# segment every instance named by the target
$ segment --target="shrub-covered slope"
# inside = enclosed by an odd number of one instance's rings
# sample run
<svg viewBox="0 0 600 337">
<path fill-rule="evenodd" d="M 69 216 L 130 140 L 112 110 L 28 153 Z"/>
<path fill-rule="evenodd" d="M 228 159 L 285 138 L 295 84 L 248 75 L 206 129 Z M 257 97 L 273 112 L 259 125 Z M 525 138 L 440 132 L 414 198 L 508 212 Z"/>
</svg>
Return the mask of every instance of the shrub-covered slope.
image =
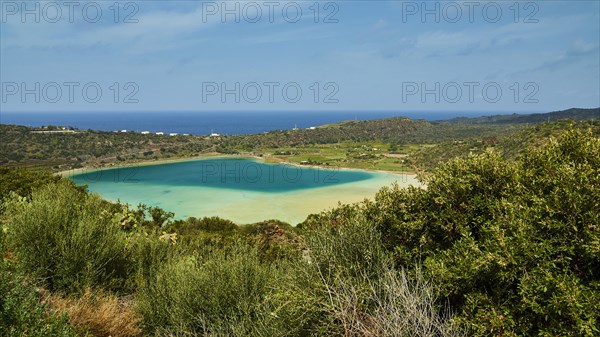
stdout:
<svg viewBox="0 0 600 337">
<path fill-rule="evenodd" d="M 591 131 L 570 130 L 550 140 L 542 148 L 531 148 L 514 161 L 507 161 L 493 153 L 453 160 L 436 169 L 426 180 L 427 187 L 423 189 L 384 188 L 373 201 L 353 207 L 347 207 L 307 219 L 303 227 L 343 226 L 357 215 L 362 216 L 379 230 L 387 248 L 399 266 L 407 267 L 421 262 L 427 275 L 435 280 L 434 287 L 438 296 L 447 299 L 457 314 L 456 321 L 471 334 L 480 336 L 499 335 L 582 335 L 593 336 L 599 334 L 600 308 L 597 304 L 600 299 L 600 139 L 593 136 Z"/>
</svg>

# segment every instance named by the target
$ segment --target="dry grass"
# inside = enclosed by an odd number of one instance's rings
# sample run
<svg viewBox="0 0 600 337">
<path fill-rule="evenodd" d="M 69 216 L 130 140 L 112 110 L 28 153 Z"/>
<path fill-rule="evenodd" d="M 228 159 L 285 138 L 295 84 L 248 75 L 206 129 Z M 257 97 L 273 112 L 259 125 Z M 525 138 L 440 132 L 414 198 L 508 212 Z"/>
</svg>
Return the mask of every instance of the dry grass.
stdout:
<svg viewBox="0 0 600 337">
<path fill-rule="evenodd" d="M 402 337 L 406 336 L 425 337 L 455 337 L 464 335 L 454 324 L 448 308 L 441 308 L 432 283 L 434 280 L 428 279 L 419 265 L 410 270 L 396 269 L 381 243 L 380 234 L 372 224 L 358 216 L 344 224 L 331 227 L 329 231 L 316 231 L 307 236 L 309 264 L 314 266 L 327 297 L 326 309 L 337 326 L 337 334 L 346 337 Z"/>
<path fill-rule="evenodd" d="M 433 293 L 431 285 L 424 279 L 421 270 L 417 268 L 415 279 L 410 281 L 404 270 L 398 271 L 386 268 L 382 272 L 378 281 L 374 283 L 369 281 L 361 286 L 354 283 L 338 280 L 335 285 L 326 285 L 329 292 L 331 304 L 336 319 L 340 322 L 342 329 L 342 335 L 346 337 L 371 337 L 404 336 L 435 337 L 457 337 L 465 335 L 454 327 L 447 311 L 440 314 L 435 305 L 437 299 Z M 371 310 L 365 310 L 366 302 L 370 302 L 375 307 Z"/>
<path fill-rule="evenodd" d="M 141 336 L 140 317 L 134 312 L 132 300 L 120 298 L 112 294 L 97 290 L 86 290 L 81 297 L 65 297 L 58 293 L 47 293 L 43 294 L 43 299 L 53 311 L 60 313 L 67 313 L 69 318 L 69 322 L 77 328 L 81 333 L 88 333 L 97 337 L 103 336 L 118 337 Z"/>
</svg>

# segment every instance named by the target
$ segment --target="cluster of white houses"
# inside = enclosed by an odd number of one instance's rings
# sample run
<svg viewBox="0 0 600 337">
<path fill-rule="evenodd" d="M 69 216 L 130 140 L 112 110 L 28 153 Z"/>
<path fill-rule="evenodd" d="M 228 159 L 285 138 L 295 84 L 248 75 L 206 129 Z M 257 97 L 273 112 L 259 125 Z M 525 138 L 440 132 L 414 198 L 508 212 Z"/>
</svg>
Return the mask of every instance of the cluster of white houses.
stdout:
<svg viewBox="0 0 600 337">
<path fill-rule="evenodd" d="M 221 135 L 217 133 L 215 133 L 211 131 L 210 137 L 220 137 Z M 121 133 L 126 133 L 129 131 L 124 129 L 125 130 L 121 130 L 113 131 L 116 133 L 120 132 Z M 139 134 L 146 135 L 151 134 L 151 132 L 149 131 L 143 131 Z M 172 136 L 177 136 L 180 134 L 176 133 L 170 133 L 167 135 Z M 165 135 L 165 133 L 163 132 L 157 132 L 154 134 L 159 135 Z M 183 136 L 190 136 L 190 134 L 186 133 L 183 134 Z"/>
<path fill-rule="evenodd" d="M 221 137 L 221 135 L 217 133 L 213 132 L 213 130 L 211 130 L 209 137 Z M 148 135 L 152 133 L 149 131 L 141 131 L 140 133 L 143 135 Z M 315 125 L 307 128 L 305 129 L 309 130 L 314 130 L 316 129 Z M 127 130 L 117 130 L 116 133 L 120 132 L 122 133 L 126 133 L 129 131 Z M 156 135 L 160 135 L 161 136 L 166 134 L 163 132 L 155 132 Z M 180 134 L 176 133 L 170 133 L 167 135 L 172 136 L 177 136 Z M 292 130 L 294 131 L 299 130 L 299 129 L 296 124 Z M 183 136 L 190 136 L 190 134 L 184 133 Z M 264 132 L 262 133 L 266 133 L 268 132 Z"/>
</svg>

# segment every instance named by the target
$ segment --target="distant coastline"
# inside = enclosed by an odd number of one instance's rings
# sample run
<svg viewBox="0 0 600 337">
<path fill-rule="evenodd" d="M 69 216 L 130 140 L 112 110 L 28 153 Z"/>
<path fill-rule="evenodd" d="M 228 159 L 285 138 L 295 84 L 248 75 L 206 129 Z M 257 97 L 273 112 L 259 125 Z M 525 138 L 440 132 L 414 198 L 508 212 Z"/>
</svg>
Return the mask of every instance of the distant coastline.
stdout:
<svg viewBox="0 0 600 337">
<path fill-rule="evenodd" d="M 347 170 L 362 171 L 398 175 L 417 176 L 416 172 L 404 172 L 385 170 L 368 169 L 347 167 L 341 166 L 337 167 L 314 165 L 309 165 L 301 164 L 280 160 L 268 161 L 263 157 L 247 154 L 234 155 L 215 153 L 208 153 L 194 157 L 188 157 L 172 158 L 153 160 L 147 160 L 136 162 L 112 165 L 108 165 L 97 167 L 84 167 L 60 171 L 53 174 L 65 177 L 80 174 L 86 172 L 94 172 L 113 169 L 142 166 L 148 166 L 168 164 L 192 161 L 223 158 L 236 159 L 251 159 L 259 161 L 266 164 L 271 164 L 275 165 L 279 164 L 305 168 L 310 168 L 332 170 Z"/>
<path fill-rule="evenodd" d="M 162 113 L 152 112 L 147 113 L 141 112 L 108 113 L 96 112 L 77 113 L 71 112 L 61 113 L 6 112 L 2 112 L 2 124 L 11 124 L 35 127 L 50 125 L 71 126 L 83 130 L 115 131 L 120 130 L 127 130 L 131 132 L 149 131 L 151 133 L 163 132 L 166 136 L 170 133 L 189 134 L 198 136 L 209 135 L 213 132 L 223 135 L 257 134 L 277 130 L 290 130 L 296 127 L 302 129 L 341 122 L 348 120 L 368 120 L 399 117 L 432 121 L 446 120 L 459 117 L 479 117 L 483 113 L 467 112 L 426 112 L 392 111 L 376 112 L 309 111 L 301 112 L 290 111 L 286 112 L 175 112 Z M 509 112 L 487 112 L 486 115 L 509 114 Z"/>
</svg>

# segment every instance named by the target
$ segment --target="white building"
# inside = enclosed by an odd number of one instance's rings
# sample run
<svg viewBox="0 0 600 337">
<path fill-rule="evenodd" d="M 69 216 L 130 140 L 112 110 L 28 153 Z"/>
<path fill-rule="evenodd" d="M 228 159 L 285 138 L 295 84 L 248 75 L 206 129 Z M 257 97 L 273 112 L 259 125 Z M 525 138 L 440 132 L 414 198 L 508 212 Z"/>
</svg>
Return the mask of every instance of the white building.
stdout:
<svg viewBox="0 0 600 337">
<path fill-rule="evenodd" d="M 179 134 L 177 133 L 169 133 L 169 136 L 176 136 Z"/>
<path fill-rule="evenodd" d="M 148 131 L 143 131 L 140 133 L 146 135 L 149 134 L 151 133 Z"/>
<path fill-rule="evenodd" d="M 164 135 L 164 133 L 162 132 L 156 132 L 156 135 Z"/>
</svg>

